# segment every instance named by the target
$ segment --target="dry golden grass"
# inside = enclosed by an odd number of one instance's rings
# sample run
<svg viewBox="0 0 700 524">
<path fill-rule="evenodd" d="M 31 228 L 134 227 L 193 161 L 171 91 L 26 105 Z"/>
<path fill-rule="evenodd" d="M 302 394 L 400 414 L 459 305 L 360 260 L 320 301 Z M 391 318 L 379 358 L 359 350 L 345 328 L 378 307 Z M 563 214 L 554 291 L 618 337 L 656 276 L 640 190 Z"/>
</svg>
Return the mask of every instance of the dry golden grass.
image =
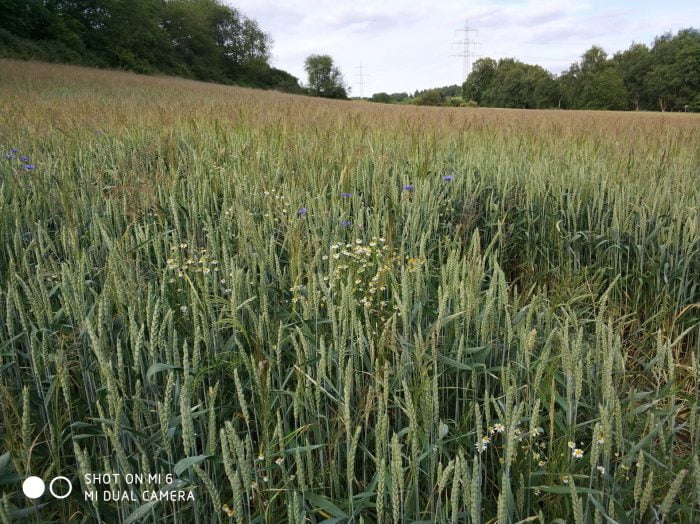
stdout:
<svg viewBox="0 0 700 524">
<path fill-rule="evenodd" d="M 35 124 L 35 132 L 41 132 L 41 124 L 48 124 L 67 133 L 79 130 L 117 129 L 131 125 L 153 125 L 167 127 L 203 119 L 225 122 L 263 125 L 281 124 L 315 129 L 319 126 L 335 129 L 347 125 L 366 126 L 368 131 L 386 126 L 410 135 L 428 130 L 447 136 L 477 130 L 499 131 L 503 133 L 524 132 L 554 133 L 562 139 L 572 136 L 607 136 L 623 143 L 652 138 L 657 142 L 660 134 L 679 131 L 697 133 L 700 126 L 700 114 L 644 112 L 627 112 L 445 108 L 377 104 L 360 101 L 338 101 L 205 83 L 169 77 L 146 76 L 125 72 L 97 70 L 71 66 L 0 59 L 0 85 L 3 111 L 7 123 Z"/>
</svg>

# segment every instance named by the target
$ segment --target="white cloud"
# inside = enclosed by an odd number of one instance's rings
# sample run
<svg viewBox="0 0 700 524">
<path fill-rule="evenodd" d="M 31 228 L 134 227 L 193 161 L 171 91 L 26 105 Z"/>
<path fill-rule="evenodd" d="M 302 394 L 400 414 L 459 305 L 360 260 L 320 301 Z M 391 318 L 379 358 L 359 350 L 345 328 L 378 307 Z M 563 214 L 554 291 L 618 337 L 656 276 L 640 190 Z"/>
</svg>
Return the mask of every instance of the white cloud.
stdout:
<svg viewBox="0 0 700 524">
<path fill-rule="evenodd" d="M 634 7 L 623 0 L 592 0 L 588 2 L 572 2 L 565 0 L 488 1 L 484 0 L 471 1 L 445 0 L 410 2 L 399 0 L 339 2 L 335 3 L 319 0 L 292 1 L 252 0 L 233 0 L 233 4 L 248 16 L 257 19 L 274 40 L 273 63 L 304 80 L 303 64 L 305 57 L 312 53 L 329 53 L 344 73 L 355 94 L 359 94 L 358 66 L 361 62 L 368 75 L 365 79 L 365 95 L 380 91 L 409 91 L 461 82 L 462 66 L 460 59 L 451 57 L 459 48 L 452 43 L 462 38 L 455 30 L 463 26 L 465 17 L 469 17 L 470 25 L 480 31 L 471 37 L 483 44 L 474 50 L 479 54 L 495 58 L 514 57 L 527 62 L 539 64 L 554 72 L 563 70 L 593 44 L 601 45 L 610 53 L 627 47 L 634 41 L 649 42 L 656 35 L 690 25 L 686 21 L 700 19 L 700 3 L 692 6 L 679 0 L 668 0 L 662 5 L 649 6 L 646 2 L 635 2 Z"/>
</svg>

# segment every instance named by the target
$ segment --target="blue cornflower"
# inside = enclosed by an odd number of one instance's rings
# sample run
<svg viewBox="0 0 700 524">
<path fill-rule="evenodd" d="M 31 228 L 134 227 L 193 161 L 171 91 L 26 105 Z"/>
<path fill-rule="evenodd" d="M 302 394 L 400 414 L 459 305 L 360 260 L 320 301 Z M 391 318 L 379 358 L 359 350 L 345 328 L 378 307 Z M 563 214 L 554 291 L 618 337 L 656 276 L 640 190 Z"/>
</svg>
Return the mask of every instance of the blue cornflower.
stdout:
<svg viewBox="0 0 700 524">
<path fill-rule="evenodd" d="M 28 156 L 21 156 L 20 159 L 22 162 L 29 163 L 30 159 Z"/>
<path fill-rule="evenodd" d="M 454 176 L 450 175 L 446 175 L 442 177 L 442 179 L 443 181 L 448 182 L 453 180 Z"/>
<path fill-rule="evenodd" d="M 301 218 L 302 217 L 306 215 L 308 211 L 307 208 L 303 207 L 298 210 L 298 214 Z"/>
<path fill-rule="evenodd" d="M 352 193 L 343 192 L 342 194 L 341 192 L 341 197 L 345 198 L 349 198 L 352 197 Z"/>
<path fill-rule="evenodd" d="M 32 164 L 27 164 L 24 166 L 25 170 L 30 171 L 34 170 L 35 166 Z"/>
<path fill-rule="evenodd" d="M 10 153 L 14 154 L 18 152 L 18 149 L 16 148 L 12 148 L 10 151 Z"/>
<path fill-rule="evenodd" d="M 349 220 L 342 220 L 340 224 L 341 224 L 342 227 L 348 227 L 353 223 Z"/>
<path fill-rule="evenodd" d="M 413 191 L 414 187 L 414 185 L 412 184 L 408 184 L 403 186 L 403 190 L 408 191 Z"/>
<path fill-rule="evenodd" d="M 11 154 L 6 154 L 6 159 L 11 160 L 16 158 L 15 155 Z"/>
</svg>

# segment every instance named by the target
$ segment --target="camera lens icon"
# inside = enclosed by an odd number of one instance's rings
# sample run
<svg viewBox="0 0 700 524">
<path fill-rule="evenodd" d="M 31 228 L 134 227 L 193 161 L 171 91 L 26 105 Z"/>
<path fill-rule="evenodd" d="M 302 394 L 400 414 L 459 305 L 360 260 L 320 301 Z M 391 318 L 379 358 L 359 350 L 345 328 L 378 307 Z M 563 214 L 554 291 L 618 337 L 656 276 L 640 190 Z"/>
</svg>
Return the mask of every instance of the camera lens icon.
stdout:
<svg viewBox="0 0 700 524">
<path fill-rule="evenodd" d="M 59 499 L 64 499 L 68 497 L 71 493 L 73 488 L 71 481 L 67 477 L 63 476 L 58 476 L 53 478 L 49 484 L 49 491 L 54 498 Z M 67 484 L 67 490 L 63 493 L 58 493 L 54 490 L 54 486 L 57 481 L 61 481 Z"/>
<path fill-rule="evenodd" d="M 72 492 L 73 487 L 71 482 L 66 476 L 56 476 L 49 483 L 49 491 L 52 496 L 57 499 L 66 499 Z M 46 489 L 45 481 L 37 476 L 30 476 L 23 481 L 22 490 L 26 497 L 33 499 L 38 499 L 45 493 Z M 57 488 L 56 483 L 68 485 L 66 489 Z"/>
</svg>

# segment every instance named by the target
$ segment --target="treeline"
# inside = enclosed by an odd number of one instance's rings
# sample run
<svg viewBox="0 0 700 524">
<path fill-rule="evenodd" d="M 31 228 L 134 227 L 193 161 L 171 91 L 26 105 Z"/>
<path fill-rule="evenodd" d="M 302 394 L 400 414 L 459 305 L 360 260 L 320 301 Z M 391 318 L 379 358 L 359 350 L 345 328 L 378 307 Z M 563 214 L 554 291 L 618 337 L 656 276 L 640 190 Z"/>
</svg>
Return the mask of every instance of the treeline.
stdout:
<svg viewBox="0 0 700 524">
<path fill-rule="evenodd" d="M 399 92 L 390 94 L 385 92 L 380 92 L 373 94 L 369 100 L 373 102 L 384 103 L 402 103 L 409 99 L 409 94 L 406 92 Z"/>
<path fill-rule="evenodd" d="M 418 90 L 411 95 L 405 92 L 389 94 L 384 92 L 375 93 L 369 100 L 373 102 L 386 103 L 392 103 L 422 105 L 432 105 L 436 106 L 449 105 L 460 105 L 461 101 L 462 86 L 456 84 L 453 85 L 430 89 Z"/>
<path fill-rule="evenodd" d="M 551 108 L 627 110 L 700 111 L 700 31 L 691 28 L 679 31 L 675 36 L 670 33 L 656 38 L 651 47 L 641 44 L 634 44 L 629 48 L 610 57 L 602 48 L 594 46 L 583 54 L 580 61 L 574 63 L 560 75 L 555 76 L 540 66 L 527 64 L 513 59 L 496 60 L 489 58 L 478 59 L 462 88 L 464 99 L 486 107 L 525 108 Z"/>
<path fill-rule="evenodd" d="M 301 92 L 297 77 L 269 65 L 272 40 L 256 22 L 218 0 L 4 0 L 0 22 L 0 56 L 71 63 L 91 66 L 128 69 L 140 73 L 160 73 L 217 82 Z"/>
</svg>

